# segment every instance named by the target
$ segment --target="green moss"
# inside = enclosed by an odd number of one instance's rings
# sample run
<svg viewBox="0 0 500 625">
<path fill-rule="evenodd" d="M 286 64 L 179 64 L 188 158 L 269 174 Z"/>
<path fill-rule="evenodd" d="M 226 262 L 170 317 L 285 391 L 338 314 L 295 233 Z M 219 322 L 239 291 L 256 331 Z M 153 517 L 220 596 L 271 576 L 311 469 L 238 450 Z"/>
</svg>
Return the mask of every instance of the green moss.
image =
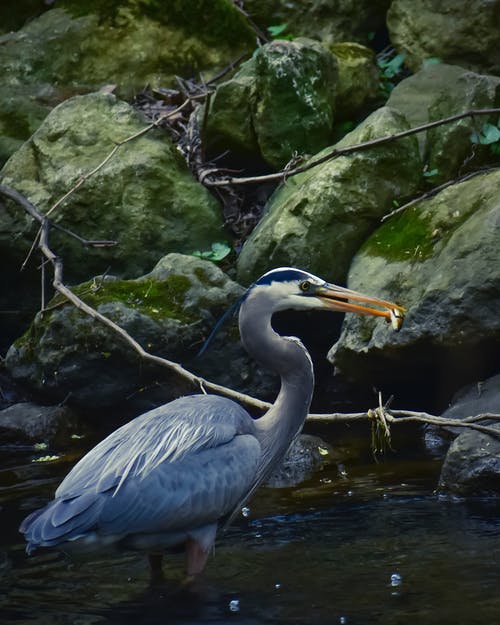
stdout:
<svg viewBox="0 0 500 625">
<path fill-rule="evenodd" d="M 86 303 L 94 308 L 106 303 L 119 302 L 154 319 L 161 320 L 167 318 L 176 319 L 184 323 L 191 323 L 197 319 L 194 314 L 185 311 L 185 296 L 191 285 L 189 278 L 181 275 L 171 275 L 165 280 L 148 279 L 135 281 L 119 280 L 108 280 L 101 283 L 96 279 L 73 287 L 72 291 Z M 63 296 L 57 294 L 49 306 L 56 306 L 64 302 Z"/>
<path fill-rule="evenodd" d="M 422 215 L 417 207 L 406 211 L 400 215 L 394 217 L 376 231 L 366 242 L 361 249 L 362 253 L 370 255 L 380 256 L 392 261 L 403 261 L 410 260 L 423 261 L 433 254 L 435 240 L 433 236 L 434 229 L 428 216 Z"/>
</svg>

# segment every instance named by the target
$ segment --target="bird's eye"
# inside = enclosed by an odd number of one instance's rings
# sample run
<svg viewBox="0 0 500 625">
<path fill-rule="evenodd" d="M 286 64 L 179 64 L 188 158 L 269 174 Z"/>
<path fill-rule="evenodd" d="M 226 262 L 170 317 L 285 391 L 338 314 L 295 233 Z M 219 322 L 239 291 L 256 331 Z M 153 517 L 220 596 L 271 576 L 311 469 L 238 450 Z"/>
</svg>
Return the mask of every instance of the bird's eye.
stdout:
<svg viewBox="0 0 500 625">
<path fill-rule="evenodd" d="M 306 292 L 310 290 L 311 284 L 309 281 L 306 280 L 300 283 L 300 287 L 301 291 Z"/>
</svg>

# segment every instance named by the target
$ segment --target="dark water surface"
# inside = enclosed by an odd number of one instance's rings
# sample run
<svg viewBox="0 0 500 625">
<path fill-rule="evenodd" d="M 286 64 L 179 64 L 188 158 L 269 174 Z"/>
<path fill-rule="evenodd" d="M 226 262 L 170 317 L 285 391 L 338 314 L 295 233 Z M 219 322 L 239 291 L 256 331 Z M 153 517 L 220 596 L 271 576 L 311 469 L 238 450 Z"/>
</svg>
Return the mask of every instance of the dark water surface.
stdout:
<svg viewBox="0 0 500 625">
<path fill-rule="evenodd" d="M 217 544 L 215 556 L 210 559 L 204 576 L 191 587 L 182 586 L 182 559 L 175 557 L 168 562 L 165 584 L 150 587 L 146 559 L 141 555 L 127 554 L 72 564 L 56 552 L 27 557 L 17 528 L 21 519 L 31 510 L 47 501 L 75 458 L 41 465 L 30 461 L 38 456 L 32 449 L 2 447 L 0 451 L 0 623 L 83 625 L 92 623 L 161 625 L 170 623 L 305 624 L 381 624 L 500 625 L 500 525 L 499 504 L 491 501 L 463 502 L 441 499 L 433 494 L 440 462 L 419 453 L 392 454 L 377 465 L 367 453 L 347 453 L 341 466 L 335 463 L 294 489 L 260 489 L 247 518 L 241 518 Z"/>
</svg>

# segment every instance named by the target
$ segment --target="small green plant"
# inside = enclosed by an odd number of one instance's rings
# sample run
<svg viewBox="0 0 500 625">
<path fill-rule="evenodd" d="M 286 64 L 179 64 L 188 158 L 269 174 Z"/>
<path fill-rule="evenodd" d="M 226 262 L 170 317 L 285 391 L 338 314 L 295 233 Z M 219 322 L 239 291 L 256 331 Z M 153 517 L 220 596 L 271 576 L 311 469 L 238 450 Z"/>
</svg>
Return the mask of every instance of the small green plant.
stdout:
<svg viewBox="0 0 500 625">
<path fill-rule="evenodd" d="M 295 37 L 292 33 L 284 34 L 288 27 L 288 23 L 283 23 L 276 25 L 268 26 L 267 29 L 270 37 L 274 39 L 277 38 L 287 40 L 291 40 Z"/>
<path fill-rule="evenodd" d="M 473 144 L 480 145 L 487 145 L 493 154 L 500 155 L 500 117 L 497 124 L 487 123 L 483 124 L 480 131 L 475 130 L 470 134 L 470 139 Z"/>
<path fill-rule="evenodd" d="M 437 168 L 431 169 L 433 170 L 424 169 L 423 174 L 424 177 L 427 178 L 432 178 L 439 174 L 439 170 Z"/>
<path fill-rule="evenodd" d="M 202 251 L 198 250 L 192 252 L 192 255 L 202 259 L 207 260 L 214 262 L 218 262 L 221 261 L 229 255 L 231 251 L 231 247 L 225 242 L 216 242 L 211 245 L 211 249 Z"/>
<path fill-rule="evenodd" d="M 396 83 L 403 77 L 405 56 L 403 53 L 395 53 L 395 50 L 390 50 L 380 54 L 377 58 L 377 64 L 380 71 L 380 87 L 383 95 L 388 97 L 393 89 Z"/>
</svg>

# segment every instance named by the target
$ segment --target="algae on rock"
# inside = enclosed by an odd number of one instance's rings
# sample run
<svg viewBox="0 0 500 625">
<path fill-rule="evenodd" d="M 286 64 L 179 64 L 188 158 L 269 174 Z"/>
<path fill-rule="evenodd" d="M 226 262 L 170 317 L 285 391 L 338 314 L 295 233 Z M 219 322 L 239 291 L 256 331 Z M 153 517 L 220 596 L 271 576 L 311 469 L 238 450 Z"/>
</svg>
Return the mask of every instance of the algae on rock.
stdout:
<svg viewBox="0 0 500 625">
<path fill-rule="evenodd" d="M 113 84 L 120 97 L 131 97 L 146 86 L 161 87 L 174 84 L 176 75 L 192 76 L 201 70 L 213 71 L 228 64 L 241 54 L 253 48 L 253 35 L 245 20 L 229 0 L 160 3 L 155 0 L 129 0 L 119 3 L 109 0 L 102 2 L 75 2 L 71 0 L 60 0 L 54 9 L 48 10 L 30 21 L 18 31 L 0 36 L 0 64 L 2 71 L 0 78 L 0 165 L 28 138 L 55 105 L 73 95 L 95 91 L 104 85 Z"/>
</svg>

